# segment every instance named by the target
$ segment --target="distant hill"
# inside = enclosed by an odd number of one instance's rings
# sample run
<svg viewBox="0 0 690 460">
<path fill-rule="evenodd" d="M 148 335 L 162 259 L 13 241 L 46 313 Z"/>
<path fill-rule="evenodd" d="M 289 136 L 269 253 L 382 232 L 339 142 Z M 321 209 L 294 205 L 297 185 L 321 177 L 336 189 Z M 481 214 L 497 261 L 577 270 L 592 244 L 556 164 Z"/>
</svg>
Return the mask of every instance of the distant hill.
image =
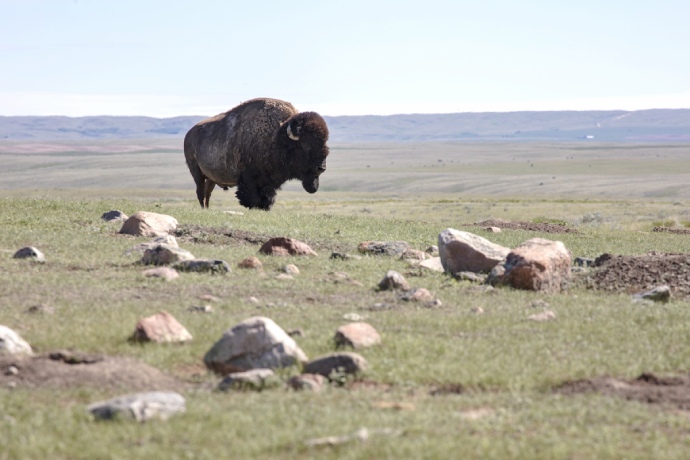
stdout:
<svg viewBox="0 0 690 460">
<path fill-rule="evenodd" d="M 332 142 L 413 142 L 479 140 L 539 140 L 552 141 L 582 139 L 594 139 L 602 141 L 675 141 L 690 142 L 690 109 L 654 109 L 635 111 L 589 111 L 495 112 L 440 114 L 413 114 L 382 116 L 326 116 Z M 205 116 L 182 116 L 170 118 L 100 116 L 89 117 L 38 116 L 0 117 L 0 139 L 17 140 L 74 140 L 95 139 L 182 138 L 186 131 Z"/>
</svg>

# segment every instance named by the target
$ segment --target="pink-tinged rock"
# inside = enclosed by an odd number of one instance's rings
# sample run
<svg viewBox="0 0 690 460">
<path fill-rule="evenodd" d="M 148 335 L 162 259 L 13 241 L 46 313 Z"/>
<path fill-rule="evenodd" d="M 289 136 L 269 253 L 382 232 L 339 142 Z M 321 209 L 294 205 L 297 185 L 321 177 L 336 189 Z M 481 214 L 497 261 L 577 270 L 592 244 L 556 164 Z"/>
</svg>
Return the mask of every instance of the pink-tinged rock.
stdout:
<svg viewBox="0 0 690 460">
<path fill-rule="evenodd" d="M 316 392 L 320 392 L 328 380 L 324 376 L 317 374 L 301 374 L 290 378 L 287 383 L 288 383 L 289 388 L 298 391 L 304 390 Z"/>
<path fill-rule="evenodd" d="M 263 268 L 262 262 L 256 257 L 251 256 L 253 257 L 244 258 L 238 265 L 239 268 L 246 269 L 262 270 Z"/>
<path fill-rule="evenodd" d="M 264 254 L 282 256 L 292 255 L 303 256 L 317 256 L 318 254 L 307 244 L 292 238 L 286 237 L 275 237 L 277 238 L 272 238 L 262 245 L 259 252 Z"/>
<path fill-rule="evenodd" d="M 510 249 L 494 243 L 471 233 L 448 228 L 438 235 L 439 254 L 444 270 L 452 274 L 463 271 L 469 271 L 477 273 L 488 272 L 505 258 L 510 251 Z"/>
<path fill-rule="evenodd" d="M 164 267 L 162 266 L 142 271 L 142 274 L 146 277 L 151 277 L 164 279 L 166 281 L 171 281 L 179 277 L 179 273 L 174 269 L 169 267 Z"/>
<path fill-rule="evenodd" d="M 375 328 L 369 324 L 364 322 L 352 322 L 337 328 L 335 335 L 334 340 L 337 347 L 343 347 L 348 346 L 356 349 L 373 346 L 381 343 L 381 336 Z"/>
<path fill-rule="evenodd" d="M 133 341 L 150 341 L 159 343 L 184 342 L 192 340 L 191 334 L 169 313 L 165 311 L 160 311 L 159 313 L 142 319 L 137 323 L 135 331 L 132 337 Z"/>
<path fill-rule="evenodd" d="M 379 290 L 409 290 L 410 286 L 402 274 L 394 270 L 389 270 L 384 277 L 379 283 L 378 286 Z"/>
<path fill-rule="evenodd" d="M 428 255 L 426 252 L 420 250 L 412 249 L 408 249 L 401 255 L 401 259 L 423 260 L 427 259 Z"/>
<path fill-rule="evenodd" d="M 142 211 L 138 211 L 127 219 L 124 223 L 120 231 L 121 234 L 129 234 L 139 236 L 155 237 L 167 235 L 172 233 L 176 230 L 178 223 L 176 219 L 168 215 L 154 213 Z"/>
<path fill-rule="evenodd" d="M 418 266 L 432 271 L 441 272 L 445 271 L 442 263 L 440 257 L 432 257 L 421 262 L 420 262 Z"/>
<path fill-rule="evenodd" d="M 182 261 L 194 260 L 195 256 L 183 248 L 169 246 L 165 244 L 158 244 L 145 250 L 141 259 L 141 263 L 145 265 L 168 265 Z"/>
<path fill-rule="evenodd" d="M 503 262 L 492 271 L 487 281 L 493 285 L 508 285 L 518 289 L 555 293 L 566 289 L 571 278 L 571 268 L 572 262 L 571 253 L 562 242 L 549 240 L 541 238 L 533 238 L 523 243 L 511 251 Z"/>
<path fill-rule="evenodd" d="M 401 299 L 406 301 L 425 302 L 430 302 L 434 300 L 433 294 L 425 288 L 415 288 L 407 291 L 403 293 L 400 297 Z"/>
<path fill-rule="evenodd" d="M 222 337 L 211 348 L 204 357 L 204 364 L 211 370 L 221 375 L 258 368 L 267 368 L 271 369 L 289 366 L 307 361 L 306 355 L 290 336 L 270 318 L 262 317 L 252 317 L 245 320 L 224 332 Z"/>
</svg>

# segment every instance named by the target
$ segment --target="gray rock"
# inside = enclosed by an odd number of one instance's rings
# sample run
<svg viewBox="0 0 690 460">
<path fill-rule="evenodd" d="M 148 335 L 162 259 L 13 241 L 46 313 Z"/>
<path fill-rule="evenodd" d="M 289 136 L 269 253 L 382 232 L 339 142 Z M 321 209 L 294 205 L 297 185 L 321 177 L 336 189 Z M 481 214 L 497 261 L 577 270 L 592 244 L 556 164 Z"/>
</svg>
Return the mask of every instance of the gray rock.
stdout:
<svg viewBox="0 0 690 460">
<path fill-rule="evenodd" d="M 18 250 L 13 256 L 13 258 L 20 259 L 30 259 L 36 262 L 45 262 L 45 257 L 43 253 L 35 247 L 29 246 L 30 247 L 25 247 Z"/>
<path fill-rule="evenodd" d="M 343 260 L 361 260 L 362 257 L 358 255 L 353 255 L 345 253 L 339 252 L 332 252 L 330 259 Z"/>
<path fill-rule="evenodd" d="M 301 274 L 299 269 L 296 265 L 292 264 L 285 264 L 281 269 L 283 272 L 289 275 L 297 275 Z"/>
<path fill-rule="evenodd" d="M 245 320 L 224 332 L 223 336 L 212 347 L 204 357 L 204 363 L 211 370 L 221 375 L 259 368 L 267 368 L 272 369 L 289 366 L 299 363 L 306 362 L 308 358 L 292 338 L 270 318 L 256 316 Z"/>
<path fill-rule="evenodd" d="M 336 347 L 344 347 L 348 346 L 356 349 L 373 346 L 381 343 L 381 336 L 375 328 L 369 324 L 364 322 L 358 321 L 341 326 L 337 329 L 334 338 L 334 340 Z"/>
<path fill-rule="evenodd" d="M 445 271 L 451 273 L 466 271 L 481 273 L 488 272 L 506 257 L 510 249 L 494 243 L 471 233 L 448 228 L 439 234 L 438 238 L 439 254 Z"/>
<path fill-rule="evenodd" d="M 0 354 L 33 354 L 31 346 L 18 334 L 13 330 L 3 325 L 0 325 Z"/>
<path fill-rule="evenodd" d="M 160 278 L 166 281 L 171 281 L 175 279 L 179 278 L 179 274 L 174 268 L 162 266 L 154 268 L 145 270 L 142 272 L 143 276 L 148 277 Z"/>
<path fill-rule="evenodd" d="M 324 387 L 327 381 L 326 377 L 318 374 L 302 374 L 300 375 L 291 377 L 288 381 L 288 387 L 294 390 L 299 391 L 305 390 L 315 392 L 320 392 Z"/>
<path fill-rule="evenodd" d="M 145 265 L 169 265 L 177 262 L 195 259 L 194 255 L 182 248 L 169 246 L 165 244 L 157 244 L 154 246 L 145 250 L 141 260 L 141 263 Z"/>
<path fill-rule="evenodd" d="M 357 374 L 367 369 L 368 365 L 364 357 L 356 353 L 350 352 L 333 353 L 319 357 L 305 364 L 303 371 L 305 373 L 321 375 L 332 380 L 337 379 L 343 375 L 350 374 Z"/>
<path fill-rule="evenodd" d="M 217 259 L 193 259 L 189 260 L 185 260 L 175 263 L 173 266 L 176 270 L 186 272 L 221 274 L 229 273 L 231 270 L 230 265 L 225 261 Z"/>
<path fill-rule="evenodd" d="M 671 292 L 669 286 L 665 285 L 661 285 L 653 289 L 646 291 L 634 294 L 633 299 L 636 300 L 648 300 L 653 302 L 657 302 L 666 303 L 670 300 L 671 296 Z"/>
<path fill-rule="evenodd" d="M 141 422 L 155 418 L 165 420 L 175 414 L 184 412 L 186 410 L 184 397 L 176 392 L 156 392 L 151 392 L 139 393 L 121 396 L 113 399 L 97 402 L 89 405 L 87 409 L 96 419 L 103 420 L 110 420 L 120 418 L 128 418 Z"/>
<path fill-rule="evenodd" d="M 125 221 L 129 218 L 128 217 L 127 215 L 118 210 L 113 210 L 103 213 L 100 219 L 111 222 L 114 221 Z"/>
<path fill-rule="evenodd" d="M 219 383 L 217 388 L 221 391 L 236 390 L 248 390 L 261 391 L 268 388 L 277 386 L 281 383 L 272 369 L 260 368 L 262 369 L 254 369 L 242 372 L 233 373 L 228 375 Z"/>
<path fill-rule="evenodd" d="M 384 241 L 367 241 L 359 244 L 358 248 L 359 252 L 372 255 L 379 255 L 400 256 L 411 247 L 409 245 L 406 241 L 394 241 L 390 242 Z"/>
<path fill-rule="evenodd" d="M 405 279 L 402 274 L 394 270 L 389 270 L 384 277 L 379 283 L 378 286 L 379 290 L 408 290 L 410 289 L 409 285 Z"/>
<path fill-rule="evenodd" d="M 580 257 L 576 257 L 574 260 L 574 265 L 582 267 L 593 267 L 595 264 L 595 259 L 591 258 Z"/>
<path fill-rule="evenodd" d="M 426 302 L 432 302 L 434 299 L 433 294 L 425 288 L 414 288 L 404 292 L 400 294 L 400 299 L 405 301 Z"/>
<path fill-rule="evenodd" d="M 445 270 L 441 261 L 441 257 L 433 257 L 420 262 L 418 266 L 432 271 L 439 272 L 444 272 Z"/>
<path fill-rule="evenodd" d="M 458 280 L 464 281 L 468 281 L 476 283 L 483 283 L 487 280 L 487 275 L 472 272 L 464 271 L 462 272 L 453 273 L 453 277 Z"/>
<path fill-rule="evenodd" d="M 121 228 L 120 233 L 125 234 L 153 237 L 162 236 L 173 233 L 176 229 L 178 224 L 177 220 L 171 216 L 143 211 L 138 211 L 127 219 Z"/>
</svg>

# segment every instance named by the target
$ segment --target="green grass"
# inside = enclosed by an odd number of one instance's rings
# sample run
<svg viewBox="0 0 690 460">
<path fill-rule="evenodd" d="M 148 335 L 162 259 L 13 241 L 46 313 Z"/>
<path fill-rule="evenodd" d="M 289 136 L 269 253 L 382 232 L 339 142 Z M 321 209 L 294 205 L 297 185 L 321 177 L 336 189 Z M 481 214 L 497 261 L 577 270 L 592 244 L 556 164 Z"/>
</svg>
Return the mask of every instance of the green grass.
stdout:
<svg viewBox="0 0 690 460">
<path fill-rule="evenodd" d="M 198 381 L 188 369 L 200 369 L 202 356 L 225 330 L 249 316 L 264 314 L 286 329 L 301 328 L 305 335 L 296 339 L 310 358 L 333 351 L 332 336 L 348 312 L 363 315 L 383 336 L 383 345 L 361 351 L 371 366 L 363 377 L 379 385 L 365 390 L 330 389 L 320 394 L 291 393 L 280 388 L 260 393 L 186 392 L 188 412 L 162 423 L 96 423 L 84 412 L 87 403 L 118 395 L 100 388 L 65 390 L 0 389 L 0 458 L 476 458 L 682 458 L 687 454 L 690 418 L 669 409 L 594 395 L 563 396 L 552 393 L 551 387 L 566 380 L 609 375 L 632 379 L 644 371 L 662 374 L 685 373 L 690 367 L 690 353 L 685 345 L 690 334 L 690 308 L 677 299 L 665 305 L 645 306 L 632 303 L 628 295 L 589 291 L 577 286 L 560 296 L 501 289 L 487 293 L 441 274 L 419 271 L 396 259 L 369 256 L 357 261 L 329 260 L 331 249 L 355 253 L 358 243 L 368 240 L 405 240 L 419 250 L 435 243 L 441 230 L 489 218 L 543 222 L 570 222 L 580 233 L 559 235 L 517 231 L 490 234 L 478 228 L 464 228 L 510 248 L 534 236 L 562 240 L 575 256 L 595 257 L 601 253 L 642 254 L 649 251 L 690 252 L 690 243 L 685 236 L 650 231 L 655 222 L 680 215 L 687 206 L 673 202 L 637 200 L 542 199 L 392 195 L 328 192 L 310 196 L 292 191 L 282 192 L 273 212 L 243 210 L 243 216 L 225 214 L 226 209 L 240 210 L 232 195 L 216 191 L 211 210 L 199 209 L 190 191 L 131 191 L 103 190 L 40 191 L 25 199 L 16 191 L 4 192 L 0 205 L 0 323 L 16 330 L 39 352 L 64 348 L 134 357 L 177 376 Z M 125 250 L 148 239 L 118 235 L 119 225 L 102 222 L 99 215 L 111 209 L 152 211 L 175 216 L 180 223 L 249 231 L 266 236 L 291 236 L 312 244 L 320 257 L 289 259 L 261 256 L 265 275 L 235 268 L 243 258 L 257 254 L 258 246 L 201 243 L 181 245 L 197 256 L 228 260 L 234 271 L 225 276 L 185 274 L 171 284 L 144 278 L 136 256 L 123 256 Z M 195 338 L 184 346 L 133 345 L 127 341 L 138 319 L 163 309 L 171 312 Z M 444 305 L 433 309 L 397 301 L 394 294 L 374 291 L 375 286 L 389 268 L 403 272 L 412 286 L 428 288 Z M 306 448 L 306 439 L 350 433 L 363 426 L 371 429 L 392 428 L 404 431 L 402 437 L 373 436 L 368 442 L 321 448 Z M 47 262 L 40 265 L 10 258 L 13 252 L 29 244 L 45 252 Z M 558 319 L 547 323 L 527 322 L 525 317 L 540 310 L 530 306 L 538 299 L 548 302 Z M 201 294 L 212 294 L 220 298 L 209 315 L 188 312 L 187 307 L 202 304 Z M 302 272 L 291 281 L 275 280 L 281 265 L 294 262 Z M 25 310 L 40 303 L 55 307 L 54 315 L 31 315 Z M 475 421 L 463 417 L 464 410 L 490 408 L 490 415 Z M 362 286 L 333 282 L 330 272 L 343 271 Z M 462 386 L 463 394 L 430 395 L 432 388 Z M 404 402 L 410 410 L 378 409 L 379 401 Z M 391 310 L 371 310 L 374 303 L 394 304 Z M 216 378 L 207 374 L 200 381 L 214 383 Z M 471 313 L 473 307 L 483 307 L 484 315 Z M 250 295 L 259 298 L 259 306 L 247 301 Z"/>
</svg>

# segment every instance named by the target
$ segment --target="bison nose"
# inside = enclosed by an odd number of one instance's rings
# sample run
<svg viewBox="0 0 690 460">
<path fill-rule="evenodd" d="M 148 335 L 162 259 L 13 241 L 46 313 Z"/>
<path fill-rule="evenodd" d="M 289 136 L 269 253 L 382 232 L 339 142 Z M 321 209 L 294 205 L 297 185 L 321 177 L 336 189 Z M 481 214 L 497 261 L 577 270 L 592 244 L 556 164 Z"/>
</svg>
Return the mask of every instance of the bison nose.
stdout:
<svg viewBox="0 0 690 460">
<path fill-rule="evenodd" d="M 317 166 L 317 170 L 319 173 L 323 173 L 326 169 L 325 166 L 319 166 L 318 168 Z"/>
</svg>

